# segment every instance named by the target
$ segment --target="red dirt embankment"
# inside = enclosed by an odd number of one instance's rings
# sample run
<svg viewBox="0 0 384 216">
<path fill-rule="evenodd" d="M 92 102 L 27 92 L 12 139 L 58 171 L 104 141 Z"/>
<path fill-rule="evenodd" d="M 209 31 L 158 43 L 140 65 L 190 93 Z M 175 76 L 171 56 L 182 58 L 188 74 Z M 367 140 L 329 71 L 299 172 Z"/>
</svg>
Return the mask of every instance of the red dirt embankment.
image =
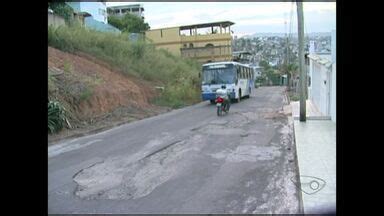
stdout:
<svg viewBox="0 0 384 216">
<path fill-rule="evenodd" d="M 159 107 L 150 103 L 157 93 L 154 88 L 154 84 L 126 74 L 91 56 L 83 53 L 70 54 L 48 46 L 48 72 L 54 79 L 54 87 L 49 90 L 49 96 L 57 99 L 65 105 L 72 115 L 70 122 L 75 129 L 63 131 L 58 134 L 48 136 L 52 140 L 64 137 L 75 133 L 80 130 L 86 131 L 87 129 L 110 126 L 122 121 L 130 121 L 143 118 L 166 111 L 166 108 Z"/>
</svg>

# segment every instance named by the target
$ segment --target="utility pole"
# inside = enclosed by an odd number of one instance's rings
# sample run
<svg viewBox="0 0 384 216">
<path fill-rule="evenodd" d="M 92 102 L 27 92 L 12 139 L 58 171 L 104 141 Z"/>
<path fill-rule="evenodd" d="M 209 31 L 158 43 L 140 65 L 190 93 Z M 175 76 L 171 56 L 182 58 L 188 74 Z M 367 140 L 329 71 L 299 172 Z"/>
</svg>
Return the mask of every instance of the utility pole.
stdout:
<svg viewBox="0 0 384 216">
<path fill-rule="evenodd" d="M 305 95 L 307 85 L 306 82 L 306 73 L 304 63 L 304 27 L 303 6 L 303 2 L 297 2 L 297 6 L 298 26 L 298 32 L 299 50 L 298 54 L 299 60 L 300 80 L 300 121 L 306 121 L 306 93 Z"/>
</svg>

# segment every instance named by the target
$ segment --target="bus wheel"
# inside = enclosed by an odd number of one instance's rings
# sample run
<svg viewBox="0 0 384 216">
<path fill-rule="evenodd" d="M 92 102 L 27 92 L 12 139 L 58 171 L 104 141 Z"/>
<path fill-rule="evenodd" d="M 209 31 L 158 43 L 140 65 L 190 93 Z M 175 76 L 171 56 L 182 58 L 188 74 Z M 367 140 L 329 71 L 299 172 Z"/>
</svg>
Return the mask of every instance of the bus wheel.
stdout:
<svg viewBox="0 0 384 216">
<path fill-rule="evenodd" d="M 215 100 L 210 100 L 211 105 L 212 104 L 215 104 Z"/>
<path fill-rule="evenodd" d="M 239 90 L 239 96 L 237 100 L 237 102 L 238 104 L 241 100 L 241 90 Z"/>
</svg>

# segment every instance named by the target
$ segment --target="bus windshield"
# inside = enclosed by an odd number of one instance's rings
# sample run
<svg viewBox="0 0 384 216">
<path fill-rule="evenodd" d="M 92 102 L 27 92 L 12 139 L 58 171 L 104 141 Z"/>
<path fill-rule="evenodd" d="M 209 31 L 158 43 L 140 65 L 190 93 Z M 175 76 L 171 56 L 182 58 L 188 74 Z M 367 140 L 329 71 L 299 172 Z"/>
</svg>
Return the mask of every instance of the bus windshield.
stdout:
<svg viewBox="0 0 384 216">
<path fill-rule="evenodd" d="M 209 66 L 204 66 L 203 69 L 203 77 L 202 84 L 230 84 L 235 82 L 235 76 L 236 74 L 233 65 L 226 65 L 226 67 L 220 68 L 209 68 Z"/>
</svg>

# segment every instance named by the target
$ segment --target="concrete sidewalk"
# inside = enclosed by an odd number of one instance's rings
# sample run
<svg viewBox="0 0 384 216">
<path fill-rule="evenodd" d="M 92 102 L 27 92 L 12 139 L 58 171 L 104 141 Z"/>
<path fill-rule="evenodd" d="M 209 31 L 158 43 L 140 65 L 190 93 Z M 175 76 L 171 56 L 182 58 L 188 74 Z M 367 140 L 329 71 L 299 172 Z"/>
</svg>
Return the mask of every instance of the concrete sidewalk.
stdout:
<svg viewBox="0 0 384 216">
<path fill-rule="evenodd" d="M 311 100 L 306 100 L 306 114 L 307 120 L 331 120 L 331 117 L 326 115 L 325 115 L 319 111 L 315 104 L 312 103 Z M 292 108 L 292 115 L 294 119 L 295 120 L 299 120 L 300 110 L 300 103 L 299 101 L 295 101 L 290 103 Z"/>
<path fill-rule="evenodd" d="M 336 213 L 336 123 L 329 120 L 308 120 L 308 116 L 306 122 L 301 122 L 298 120 L 294 120 L 294 127 L 297 153 L 300 176 L 304 213 L 309 214 Z M 313 119 L 316 119 L 317 115 L 311 112 Z M 292 116 L 294 117 L 294 111 L 295 107 L 292 106 Z"/>
</svg>

